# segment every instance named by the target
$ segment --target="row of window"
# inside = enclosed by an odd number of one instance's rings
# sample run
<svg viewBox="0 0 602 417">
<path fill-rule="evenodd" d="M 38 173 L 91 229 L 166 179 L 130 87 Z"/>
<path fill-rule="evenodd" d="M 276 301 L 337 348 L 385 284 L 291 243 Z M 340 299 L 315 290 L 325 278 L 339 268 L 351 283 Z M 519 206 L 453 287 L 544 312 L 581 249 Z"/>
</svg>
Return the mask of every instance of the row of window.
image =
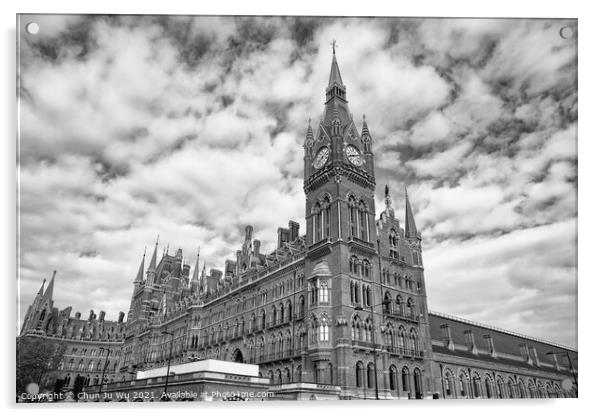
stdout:
<svg viewBox="0 0 602 417">
<path fill-rule="evenodd" d="M 368 223 L 369 212 L 365 203 L 361 200 L 357 201 L 354 195 L 349 195 L 347 202 L 347 212 L 349 229 L 348 232 L 350 237 L 354 237 L 366 241 L 370 241 L 370 233 Z M 312 216 L 313 244 L 332 237 L 332 210 L 333 206 L 331 197 L 325 194 L 320 201 L 315 203 L 312 209 Z"/>
<path fill-rule="evenodd" d="M 360 304 L 366 306 L 372 306 L 372 299 L 371 286 L 367 284 L 361 284 L 355 281 L 350 281 L 350 298 L 352 304 Z"/>
<path fill-rule="evenodd" d="M 398 272 L 391 273 L 388 269 L 383 269 L 382 274 L 384 280 L 386 284 L 391 285 L 392 282 L 394 286 L 406 289 L 410 291 L 414 291 L 415 289 L 419 291 L 423 288 L 419 279 L 414 281 L 411 276 L 406 274 L 404 275 Z"/>
<path fill-rule="evenodd" d="M 294 292 L 295 288 L 299 289 L 304 287 L 305 282 L 303 273 L 299 273 L 298 271 L 294 271 L 293 276 L 281 282 L 269 289 L 265 289 L 258 293 L 247 297 L 238 298 L 226 304 L 225 309 L 215 312 L 205 317 L 195 315 L 193 319 L 193 327 L 204 327 L 222 320 L 234 314 L 242 313 L 246 312 L 249 308 L 254 308 L 266 304 L 271 300 L 276 300 Z"/>
<path fill-rule="evenodd" d="M 289 322 L 293 320 L 293 307 L 291 301 L 287 299 L 286 303 L 280 303 L 277 308 L 274 304 L 269 315 L 262 309 L 257 317 L 253 312 L 248 323 L 250 331 L 264 330 L 270 326 Z M 227 322 L 222 328 L 221 324 L 214 328 L 208 329 L 203 332 L 203 336 L 197 335 L 193 336 L 190 343 L 190 347 L 195 348 L 200 346 L 206 343 L 210 344 L 233 337 L 237 337 L 242 336 L 245 332 L 245 318 L 235 319 L 232 327 Z M 328 303 L 329 293 L 325 287 L 321 287 L 315 294 L 318 299 Z M 296 310 L 299 317 L 305 316 L 305 301 L 303 296 L 300 296 Z"/>
<path fill-rule="evenodd" d="M 371 264 L 367 259 L 363 259 L 361 262 L 357 256 L 354 255 L 349 258 L 349 270 L 351 274 L 363 277 L 364 278 L 370 278 L 371 274 Z"/>
<path fill-rule="evenodd" d="M 72 357 L 66 364 L 61 361 L 58 367 L 58 370 L 64 370 L 92 371 L 96 370 L 99 371 L 104 368 L 104 361 L 100 360 L 96 362 L 92 360 L 88 361 L 87 365 L 82 358 L 76 366 L 75 361 Z M 112 363 L 109 361 L 106 365 L 107 372 L 108 371 L 116 372 L 118 364 L 117 360 Z"/>
<path fill-rule="evenodd" d="M 403 367 L 401 373 L 399 373 L 397 367 L 391 364 L 388 370 L 389 388 L 392 392 L 399 392 L 399 390 L 406 392 L 411 392 L 410 371 L 409 367 Z M 355 366 L 356 386 L 359 388 L 375 388 L 375 367 L 373 362 L 369 362 L 365 367 L 362 361 L 358 361 Z M 414 391 L 417 398 L 420 398 L 422 393 L 422 374 L 419 368 L 415 368 L 413 372 L 414 384 Z"/>
<path fill-rule="evenodd" d="M 567 393 L 562 390 L 558 384 L 554 384 L 547 382 L 545 387 L 540 381 L 536 383 L 532 378 L 526 383 L 521 379 L 516 380 L 509 377 L 505 382 L 500 376 L 494 383 L 493 378 L 487 375 L 482 379 L 478 373 L 474 372 L 470 376 L 462 370 L 456 378 L 448 369 L 445 373 L 443 381 L 444 392 L 447 397 L 494 398 L 560 398 L 565 397 Z"/>
</svg>

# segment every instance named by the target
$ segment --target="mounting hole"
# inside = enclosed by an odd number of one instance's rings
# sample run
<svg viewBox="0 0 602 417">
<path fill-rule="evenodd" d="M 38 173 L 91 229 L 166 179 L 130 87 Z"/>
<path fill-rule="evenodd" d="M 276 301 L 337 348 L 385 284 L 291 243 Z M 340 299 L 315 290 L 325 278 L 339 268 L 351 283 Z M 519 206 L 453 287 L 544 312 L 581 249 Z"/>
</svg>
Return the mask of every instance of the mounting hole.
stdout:
<svg viewBox="0 0 602 417">
<path fill-rule="evenodd" d="M 39 26 L 38 24 L 34 22 L 31 22 L 26 25 L 26 30 L 29 34 L 34 35 L 36 35 L 39 31 Z"/>
<path fill-rule="evenodd" d="M 568 39 L 572 38 L 573 34 L 573 29 L 569 26 L 565 26 L 561 28 L 559 32 L 560 36 L 564 39 Z"/>
</svg>

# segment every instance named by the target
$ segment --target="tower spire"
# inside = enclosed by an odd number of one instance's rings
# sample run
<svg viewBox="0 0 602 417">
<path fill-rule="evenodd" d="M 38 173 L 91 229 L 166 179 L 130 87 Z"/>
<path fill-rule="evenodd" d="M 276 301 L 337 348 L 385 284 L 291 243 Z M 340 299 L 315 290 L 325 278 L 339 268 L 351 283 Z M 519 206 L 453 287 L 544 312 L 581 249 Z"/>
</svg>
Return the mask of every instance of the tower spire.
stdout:
<svg viewBox="0 0 602 417">
<path fill-rule="evenodd" d="M 333 42 L 333 53 L 330 72 L 328 89 L 329 89 L 335 86 L 344 87 L 337 60 L 336 61 L 335 47 L 337 43 Z"/>
<path fill-rule="evenodd" d="M 196 261 L 195 263 L 195 267 L 192 278 L 193 281 L 198 281 L 199 279 L 199 266 L 200 252 L 200 248 L 199 246 L 197 253 Z"/>
<path fill-rule="evenodd" d="M 148 269 L 150 271 L 155 271 L 156 269 L 157 252 L 159 237 L 159 235 L 157 235 L 157 237 L 154 250 L 152 255 L 151 258 Z"/>
<path fill-rule="evenodd" d="M 145 254 L 146 252 L 146 246 L 145 246 L 142 259 L 140 264 L 138 272 L 136 276 L 135 283 L 141 283 L 143 282 L 144 272 Z"/>
<path fill-rule="evenodd" d="M 42 296 L 44 294 L 44 290 L 46 279 L 44 278 L 40 288 L 37 294 L 37 296 Z"/>
<path fill-rule="evenodd" d="M 52 277 L 48 286 L 44 293 L 44 299 L 48 299 L 46 300 L 52 299 L 53 295 L 53 290 L 56 273 L 56 269 L 55 271 L 54 269 Z"/>
<path fill-rule="evenodd" d="M 408 192 L 406 186 L 404 186 L 405 194 L 405 237 L 410 238 L 419 237 L 415 222 L 413 212 L 412 210 Z"/>
<path fill-rule="evenodd" d="M 314 145 L 314 140 L 313 131 L 311 127 L 311 118 L 308 119 L 308 124 L 304 146 L 306 148 L 310 148 Z"/>
</svg>

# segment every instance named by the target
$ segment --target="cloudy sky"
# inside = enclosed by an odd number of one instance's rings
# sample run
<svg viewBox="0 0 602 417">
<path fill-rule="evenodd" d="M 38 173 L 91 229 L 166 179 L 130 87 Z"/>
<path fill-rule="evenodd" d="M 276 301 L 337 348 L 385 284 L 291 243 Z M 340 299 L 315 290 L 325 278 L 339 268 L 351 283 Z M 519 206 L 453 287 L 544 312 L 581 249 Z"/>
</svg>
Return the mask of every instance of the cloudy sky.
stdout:
<svg viewBox="0 0 602 417">
<path fill-rule="evenodd" d="M 357 124 L 364 113 L 375 141 L 378 212 L 384 208 L 382 189 L 388 182 L 398 213 L 402 213 L 404 183 L 410 191 L 418 226 L 422 230 L 429 308 L 572 346 L 577 344 L 576 324 L 577 60 L 576 35 L 564 40 L 558 33 L 564 25 L 577 30 L 575 21 L 545 20 L 471 20 L 166 17 L 123 17 L 37 16 L 23 18 L 22 27 L 33 19 L 41 25 L 37 36 L 20 31 L 20 310 L 23 314 L 43 279 L 56 269 L 55 304 L 62 308 L 72 305 L 76 311 L 105 310 L 111 320 L 128 309 L 133 280 L 143 251 L 160 235 L 160 250 L 181 248 L 192 263 L 198 246 L 207 266 L 220 268 L 239 246 L 244 225 L 252 223 L 265 251 L 275 248 L 276 229 L 293 219 L 304 225 L 302 145 L 308 118 L 320 119 L 330 64 L 332 39 L 338 40 L 337 57 Z"/>
</svg>

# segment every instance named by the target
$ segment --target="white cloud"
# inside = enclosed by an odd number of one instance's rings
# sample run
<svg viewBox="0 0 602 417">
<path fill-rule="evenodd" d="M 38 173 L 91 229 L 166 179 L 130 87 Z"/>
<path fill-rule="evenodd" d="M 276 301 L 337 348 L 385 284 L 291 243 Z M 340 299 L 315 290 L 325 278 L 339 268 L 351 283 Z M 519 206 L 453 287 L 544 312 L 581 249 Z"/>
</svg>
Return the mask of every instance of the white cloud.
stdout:
<svg viewBox="0 0 602 417">
<path fill-rule="evenodd" d="M 128 307 L 132 281 L 143 249 L 161 234 L 161 246 L 181 247 L 190 261 L 199 245 L 209 267 L 221 268 L 240 243 L 243 226 L 251 223 L 266 250 L 274 248 L 277 227 L 294 218 L 304 230 L 304 196 L 302 188 L 302 143 L 309 116 L 314 127 L 321 114 L 332 54 L 330 41 L 337 38 L 337 56 L 356 124 L 365 112 L 375 143 L 377 181 L 389 182 L 398 208 L 402 202 L 401 181 L 409 185 L 418 223 L 424 237 L 427 283 L 432 307 L 568 343 L 574 339 L 572 320 L 574 272 L 574 219 L 576 215 L 576 137 L 575 44 L 553 39 L 556 21 L 479 20 L 475 19 L 413 21 L 411 25 L 400 25 L 396 19 L 333 19 L 305 28 L 310 35 L 300 41 L 289 19 L 203 17 L 91 19 L 75 18 L 50 21 L 42 38 L 51 54 L 32 41 L 22 45 L 21 139 L 21 311 L 25 310 L 44 275 L 57 268 L 56 304 L 62 307 L 72 304 L 78 310 L 105 309 L 112 318 Z"/>
</svg>

